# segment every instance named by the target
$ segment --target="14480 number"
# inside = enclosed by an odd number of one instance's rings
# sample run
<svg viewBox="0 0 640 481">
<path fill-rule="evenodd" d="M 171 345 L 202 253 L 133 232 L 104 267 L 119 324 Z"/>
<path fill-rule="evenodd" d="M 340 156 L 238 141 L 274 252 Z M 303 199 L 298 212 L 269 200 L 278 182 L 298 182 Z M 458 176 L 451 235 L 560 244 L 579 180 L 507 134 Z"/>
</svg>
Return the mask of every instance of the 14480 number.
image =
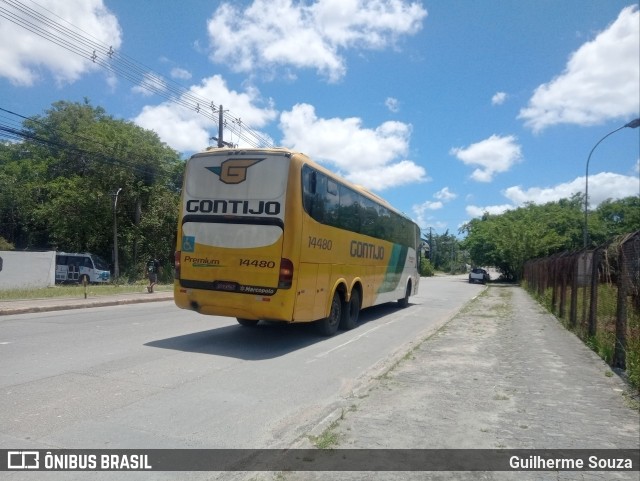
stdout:
<svg viewBox="0 0 640 481">
<path fill-rule="evenodd" d="M 332 241 L 329 239 L 309 236 L 309 240 L 308 247 L 313 248 L 325 250 L 332 250 Z"/>
<path fill-rule="evenodd" d="M 261 268 L 270 268 L 270 269 L 275 267 L 275 263 L 274 261 L 270 261 L 253 259 L 240 259 L 240 266 L 251 266 Z"/>
</svg>

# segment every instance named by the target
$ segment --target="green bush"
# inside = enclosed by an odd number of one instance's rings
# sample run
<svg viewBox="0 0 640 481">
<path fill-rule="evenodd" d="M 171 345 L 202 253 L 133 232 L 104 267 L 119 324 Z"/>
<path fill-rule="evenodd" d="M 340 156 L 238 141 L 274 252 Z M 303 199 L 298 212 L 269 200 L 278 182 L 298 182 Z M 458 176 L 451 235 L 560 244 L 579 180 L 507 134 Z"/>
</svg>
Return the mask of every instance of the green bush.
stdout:
<svg viewBox="0 0 640 481">
<path fill-rule="evenodd" d="M 14 250 L 14 245 L 9 242 L 2 237 L 0 237 L 0 250 L 5 250 L 7 251 Z"/>
<path fill-rule="evenodd" d="M 422 258 L 421 261 L 420 265 L 419 274 L 424 277 L 430 277 L 434 275 L 434 268 L 429 260 L 430 259 Z"/>
</svg>

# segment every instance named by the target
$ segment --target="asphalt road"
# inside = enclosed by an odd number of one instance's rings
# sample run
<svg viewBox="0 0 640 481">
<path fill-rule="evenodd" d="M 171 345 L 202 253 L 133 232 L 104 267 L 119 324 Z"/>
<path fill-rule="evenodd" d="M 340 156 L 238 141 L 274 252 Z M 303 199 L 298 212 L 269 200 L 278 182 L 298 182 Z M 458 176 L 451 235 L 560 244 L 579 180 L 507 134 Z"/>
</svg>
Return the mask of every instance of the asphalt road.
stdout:
<svg viewBox="0 0 640 481">
<path fill-rule="evenodd" d="M 359 328 L 328 338 L 320 337 L 310 325 L 283 326 L 267 324 L 252 328 L 240 327 L 234 319 L 203 316 L 178 309 L 170 302 L 4 316 L 0 317 L 0 448 L 263 448 L 286 447 L 307 434 L 351 391 L 360 389 L 423 338 L 440 327 L 485 287 L 467 284 L 465 277 L 422 278 L 419 293 L 405 310 L 389 304 L 363 311 Z"/>
</svg>

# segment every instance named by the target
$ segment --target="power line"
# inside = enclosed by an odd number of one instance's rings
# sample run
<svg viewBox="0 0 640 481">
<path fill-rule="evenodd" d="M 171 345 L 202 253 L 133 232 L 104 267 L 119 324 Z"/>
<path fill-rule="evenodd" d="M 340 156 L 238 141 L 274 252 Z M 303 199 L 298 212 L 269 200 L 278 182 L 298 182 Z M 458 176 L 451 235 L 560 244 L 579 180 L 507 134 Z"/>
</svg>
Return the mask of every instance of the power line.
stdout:
<svg viewBox="0 0 640 481">
<path fill-rule="evenodd" d="M 165 77 L 123 53 L 101 43 L 89 34 L 36 3 L 30 2 L 48 13 L 43 13 L 16 0 L 0 0 L 6 7 L 0 6 L 0 16 L 26 30 L 64 49 L 89 61 L 119 77 L 123 78 L 135 85 L 207 118 L 214 122 L 218 122 L 220 117 L 216 101 L 196 95 L 191 91 L 173 80 Z M 270 138 L 250 128 L 239 118 L 226 111 L 222 113 L 223 127 L 251 146 L 256 147 L 269 147 L 273 146 Z M 55 17 L 70 26 L 68 27 L 50 17 Z"/>
</svg>

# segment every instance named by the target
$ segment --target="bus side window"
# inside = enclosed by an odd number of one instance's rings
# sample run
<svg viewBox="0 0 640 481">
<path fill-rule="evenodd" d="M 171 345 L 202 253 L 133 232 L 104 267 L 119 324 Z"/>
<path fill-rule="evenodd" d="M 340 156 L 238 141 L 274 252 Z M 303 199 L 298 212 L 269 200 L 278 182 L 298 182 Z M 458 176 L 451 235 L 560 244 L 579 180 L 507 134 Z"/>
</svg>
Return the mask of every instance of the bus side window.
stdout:
<svg viewBox="0 0 640 481">
<path fill-rule="evenodd" d="M 375 236 L 381 239 L 390 240 L 388 231 L 386 226 L 389 222 L 390 218 L 390 213 L 384 206 L 379 206 L 377 221 L 375 228 Z"/>
<path fill-rule="evenodd" d="M 317 173 L 314 171 L 309 170 L 308 173 L 309 193 L 313 195 L 317 194 L 316 184 L 317 186 Z"/>
<path fill-rule="evenodd" d="M 84 257 L 83 260 L 83 267 L 91 269 L 93 269 L 93 264 L 90 258 L 88 257 Z"/>
<path fill-rule="evenodd" d="M 369 199 L 363 197 L 362 202 L 363 202 L 362 233 L 369 236 L 375 237 L 379 237 L 379 235 L 376 231 L 376 227 L 378 223 L 378 209 L 375 203 Z"/>
<path fill-rule="evenodd" d="M 336 183 L 325 176 L 326 175 L 319 174 L 318 185 L 318 191 L 324 214 L 324 223 L 334 226 L 339 226 L 339 202 L 338 187 Z"/>
<path fill-rule="evenodd" d="M 316 172 L 305 166 L 302 173 L 303 179 L 303 203 L 305 211 L 312 217 L 315 218 L 315 210 L 314 201 L 316 193 Z"/>
<path fill-rule="evenodd" d="M 337 197 L 338 193 L 338 184 L 330 179 L 327 179 L 327 193 Z"/>
<path fill-rule="evenodd" d="M 340 184 L 339 193 L 340 202 L 339 217 L 339 226 L 349 231 L 359 233 L 361 226 L 361 206 L 360 202 L 361 198 L 356 192 Z"/>
<path fill-rule="evenodd" d="M 335 215 L 337 220 L 337 209 L 333 207 L 338 203 L 337 196 L 331 195 L 327 177 L 321 173 L 314 170 L 307 166 L 305 166 L 302 173 L 303 195 L 303 204 L 305 210 L 315 221 L 332 225 L 333 211 L 336 210 Z M 335 182 L 329 181 L 334 184 L 333 189 L 337 195 L 337 186 Z"/>
</svg>

